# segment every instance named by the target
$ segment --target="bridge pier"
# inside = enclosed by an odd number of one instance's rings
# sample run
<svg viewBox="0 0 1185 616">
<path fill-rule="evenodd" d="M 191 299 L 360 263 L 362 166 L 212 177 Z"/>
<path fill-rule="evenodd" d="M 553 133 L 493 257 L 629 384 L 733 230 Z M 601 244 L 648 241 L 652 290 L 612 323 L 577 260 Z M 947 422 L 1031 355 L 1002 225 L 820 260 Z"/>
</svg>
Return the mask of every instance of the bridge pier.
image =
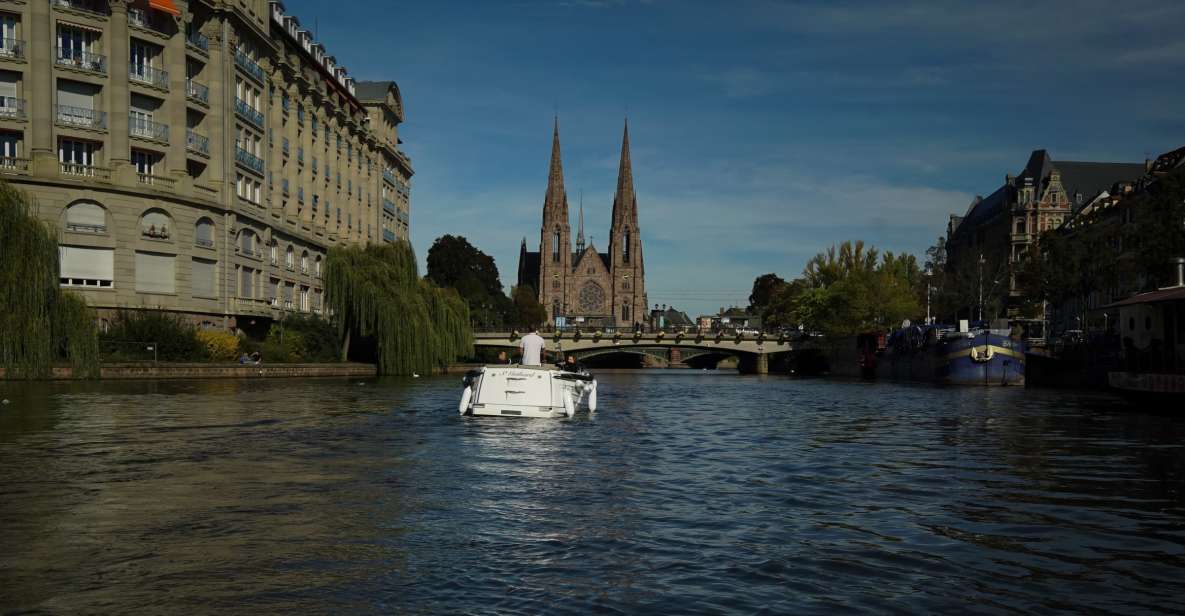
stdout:
<svg viewBox="0 0 1185 616">
<path fill-rule="evenodd" d="M 765 353 L 743 353 L 739 355 L 738 370 L 742 374 L 768 374 L 769 370 L 769 355 Z"/>
</svg>

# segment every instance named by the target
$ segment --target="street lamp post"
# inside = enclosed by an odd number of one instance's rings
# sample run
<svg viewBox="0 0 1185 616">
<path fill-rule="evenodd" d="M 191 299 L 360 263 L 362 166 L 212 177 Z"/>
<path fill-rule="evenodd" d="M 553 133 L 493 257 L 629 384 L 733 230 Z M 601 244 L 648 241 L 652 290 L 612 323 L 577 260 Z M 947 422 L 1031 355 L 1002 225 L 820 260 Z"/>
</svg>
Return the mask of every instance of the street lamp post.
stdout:
<svg viewBox="0 0 1185 616">
<path fill-rule="evenodd" d="M 924 273 L 926 284 L 926 324 L 930 325 L 932 321 L 931 316 L 931 285 L 932 271 L 928 266 Z"/>
<path fill-rule="evenodd" d="M 982 252 L 979 254 L 978 265 L 978 321 L 982 321 L 983 311 L 984 307 L 983 300 L 983 266 L 985 262 Z"/>
</svg>

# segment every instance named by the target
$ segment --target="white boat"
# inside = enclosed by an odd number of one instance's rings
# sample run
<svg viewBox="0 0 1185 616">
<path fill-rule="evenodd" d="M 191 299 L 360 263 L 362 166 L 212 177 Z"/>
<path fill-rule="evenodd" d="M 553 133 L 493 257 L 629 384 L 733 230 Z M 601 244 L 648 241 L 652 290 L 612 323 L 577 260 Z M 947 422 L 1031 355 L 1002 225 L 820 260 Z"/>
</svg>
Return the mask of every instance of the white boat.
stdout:
<svg viewBox="0 0 1185 616">
<path fill-rule="evenodd" d="M 586 372 L 565 371 L 548 366 L 488 365 L 467 373 L 463 381 L 465 386 L 459 405 L 461 415 L 549 418 L 570 417 L 584 407 L 591 413 L 596 411 L 596 380 Z"/>
</svg>

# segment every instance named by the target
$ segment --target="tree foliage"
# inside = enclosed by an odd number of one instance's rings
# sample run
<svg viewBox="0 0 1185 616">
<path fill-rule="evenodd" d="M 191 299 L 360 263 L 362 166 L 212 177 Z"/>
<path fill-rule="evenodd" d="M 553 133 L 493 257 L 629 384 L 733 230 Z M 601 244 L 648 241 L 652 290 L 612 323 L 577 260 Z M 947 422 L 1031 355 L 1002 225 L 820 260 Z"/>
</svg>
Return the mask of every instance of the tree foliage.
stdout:
<svg viewBox="0 0 1185 616">
<path fill-rule="evenodd" d="M 456 291 L 441 288 L 418 275 L 413 249 L 407 241 L 377 246 L 332 248 L 326 262 L 326 302 L 338 321 L 348 345 L 352 336 L 371 338 L 375 345 L 380 374 L 410 374 L 440 367 L 460 357 L 472 355 L 473 343 L 468 306 Z"/>
<path fill-rule="evenodd" d="M 1133 202 L 1129 207 L 1135 218 L 1131 236 L 1124 240 L 1130 245 L 1134 245 L 1138 270 L 1144 275 L 1143 290 L 1148 290 L 1174 283 L 1176 279 L 1175 267 L 1170 260 L 1185 257 L 1185 167 L 1178 168 L 1158 178 L 1143 191 L 1132 197 Z"/>
<path fill-rule="evenodd" d="M 474 246 L 463 236 L 444 235 L 436 239 L 428 251 L 426 278 L 439 286 L 453 288 L 468 305 L 473 324 L 480 328 L 492 329 L 511 325 L 514 310 L 511 299 L 504 294 L 495 260 Z"/>
<path fill-rule="evenodd" d="M 753 284 L 752 290 L 749 299 L 749 314 L 761 314 L 774 298 L 775 294 L 786 284 L 786 281 L 774 273 L 767 273 L 756 278 Z"/>
<path fill-rule="evenodd" d="M 899 325 L 905 318 L 916 318 L 923 312 L 918 299 L 919 289 L 924 292 L 924 280 L 914 255 L 883 253 L 858 241 L 833 245 L 808 261 L 801 278 L 778 284 L 766 275 L 754 282 L 754 289 L 769 287 L 769 300 L 761 313 L 766 327 L 800 327 L 830 335 L 845 336 L 870 331 L 883 331 Z"/>
<path fill-rule="evenodd" d="M 98 351 L 95 315 L 82 298 L 60 288 L 59 250 L 56 230 L 36 218 L 35 208 L 25 194 L 0 181 L 0 365 L 6 369 L 10 378 L 32 378 L 48 376 L 53 361 L 64 358 L 71 364 L 76 374 L 98 376 Z"/>
<path fill-rule="evenodd" d="M 538 326 L 546 321 L 546 309 L 537 299 L 536 291 L 529 285 L 518 285 L 512 290 L 513 312 L 512 326 L 520 330 L 527 330 Z"/>
</svg>

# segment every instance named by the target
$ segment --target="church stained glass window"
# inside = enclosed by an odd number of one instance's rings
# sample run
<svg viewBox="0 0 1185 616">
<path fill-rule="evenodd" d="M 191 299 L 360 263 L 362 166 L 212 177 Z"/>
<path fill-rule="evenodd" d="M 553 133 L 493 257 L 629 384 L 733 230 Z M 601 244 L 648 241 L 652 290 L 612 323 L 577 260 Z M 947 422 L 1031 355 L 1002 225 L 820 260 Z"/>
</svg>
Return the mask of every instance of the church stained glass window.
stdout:
<svg viewBox="0 0 1185 616">
<path fill-rule="evenodd" d="M 581 311 L 588 313 L 596 313 L 601 311 L 605 303 L 606 295 L 602 287 L 593 281 L 589 281 L 584 284 L 579 293 L 578 300 Z"/>
</svg>

